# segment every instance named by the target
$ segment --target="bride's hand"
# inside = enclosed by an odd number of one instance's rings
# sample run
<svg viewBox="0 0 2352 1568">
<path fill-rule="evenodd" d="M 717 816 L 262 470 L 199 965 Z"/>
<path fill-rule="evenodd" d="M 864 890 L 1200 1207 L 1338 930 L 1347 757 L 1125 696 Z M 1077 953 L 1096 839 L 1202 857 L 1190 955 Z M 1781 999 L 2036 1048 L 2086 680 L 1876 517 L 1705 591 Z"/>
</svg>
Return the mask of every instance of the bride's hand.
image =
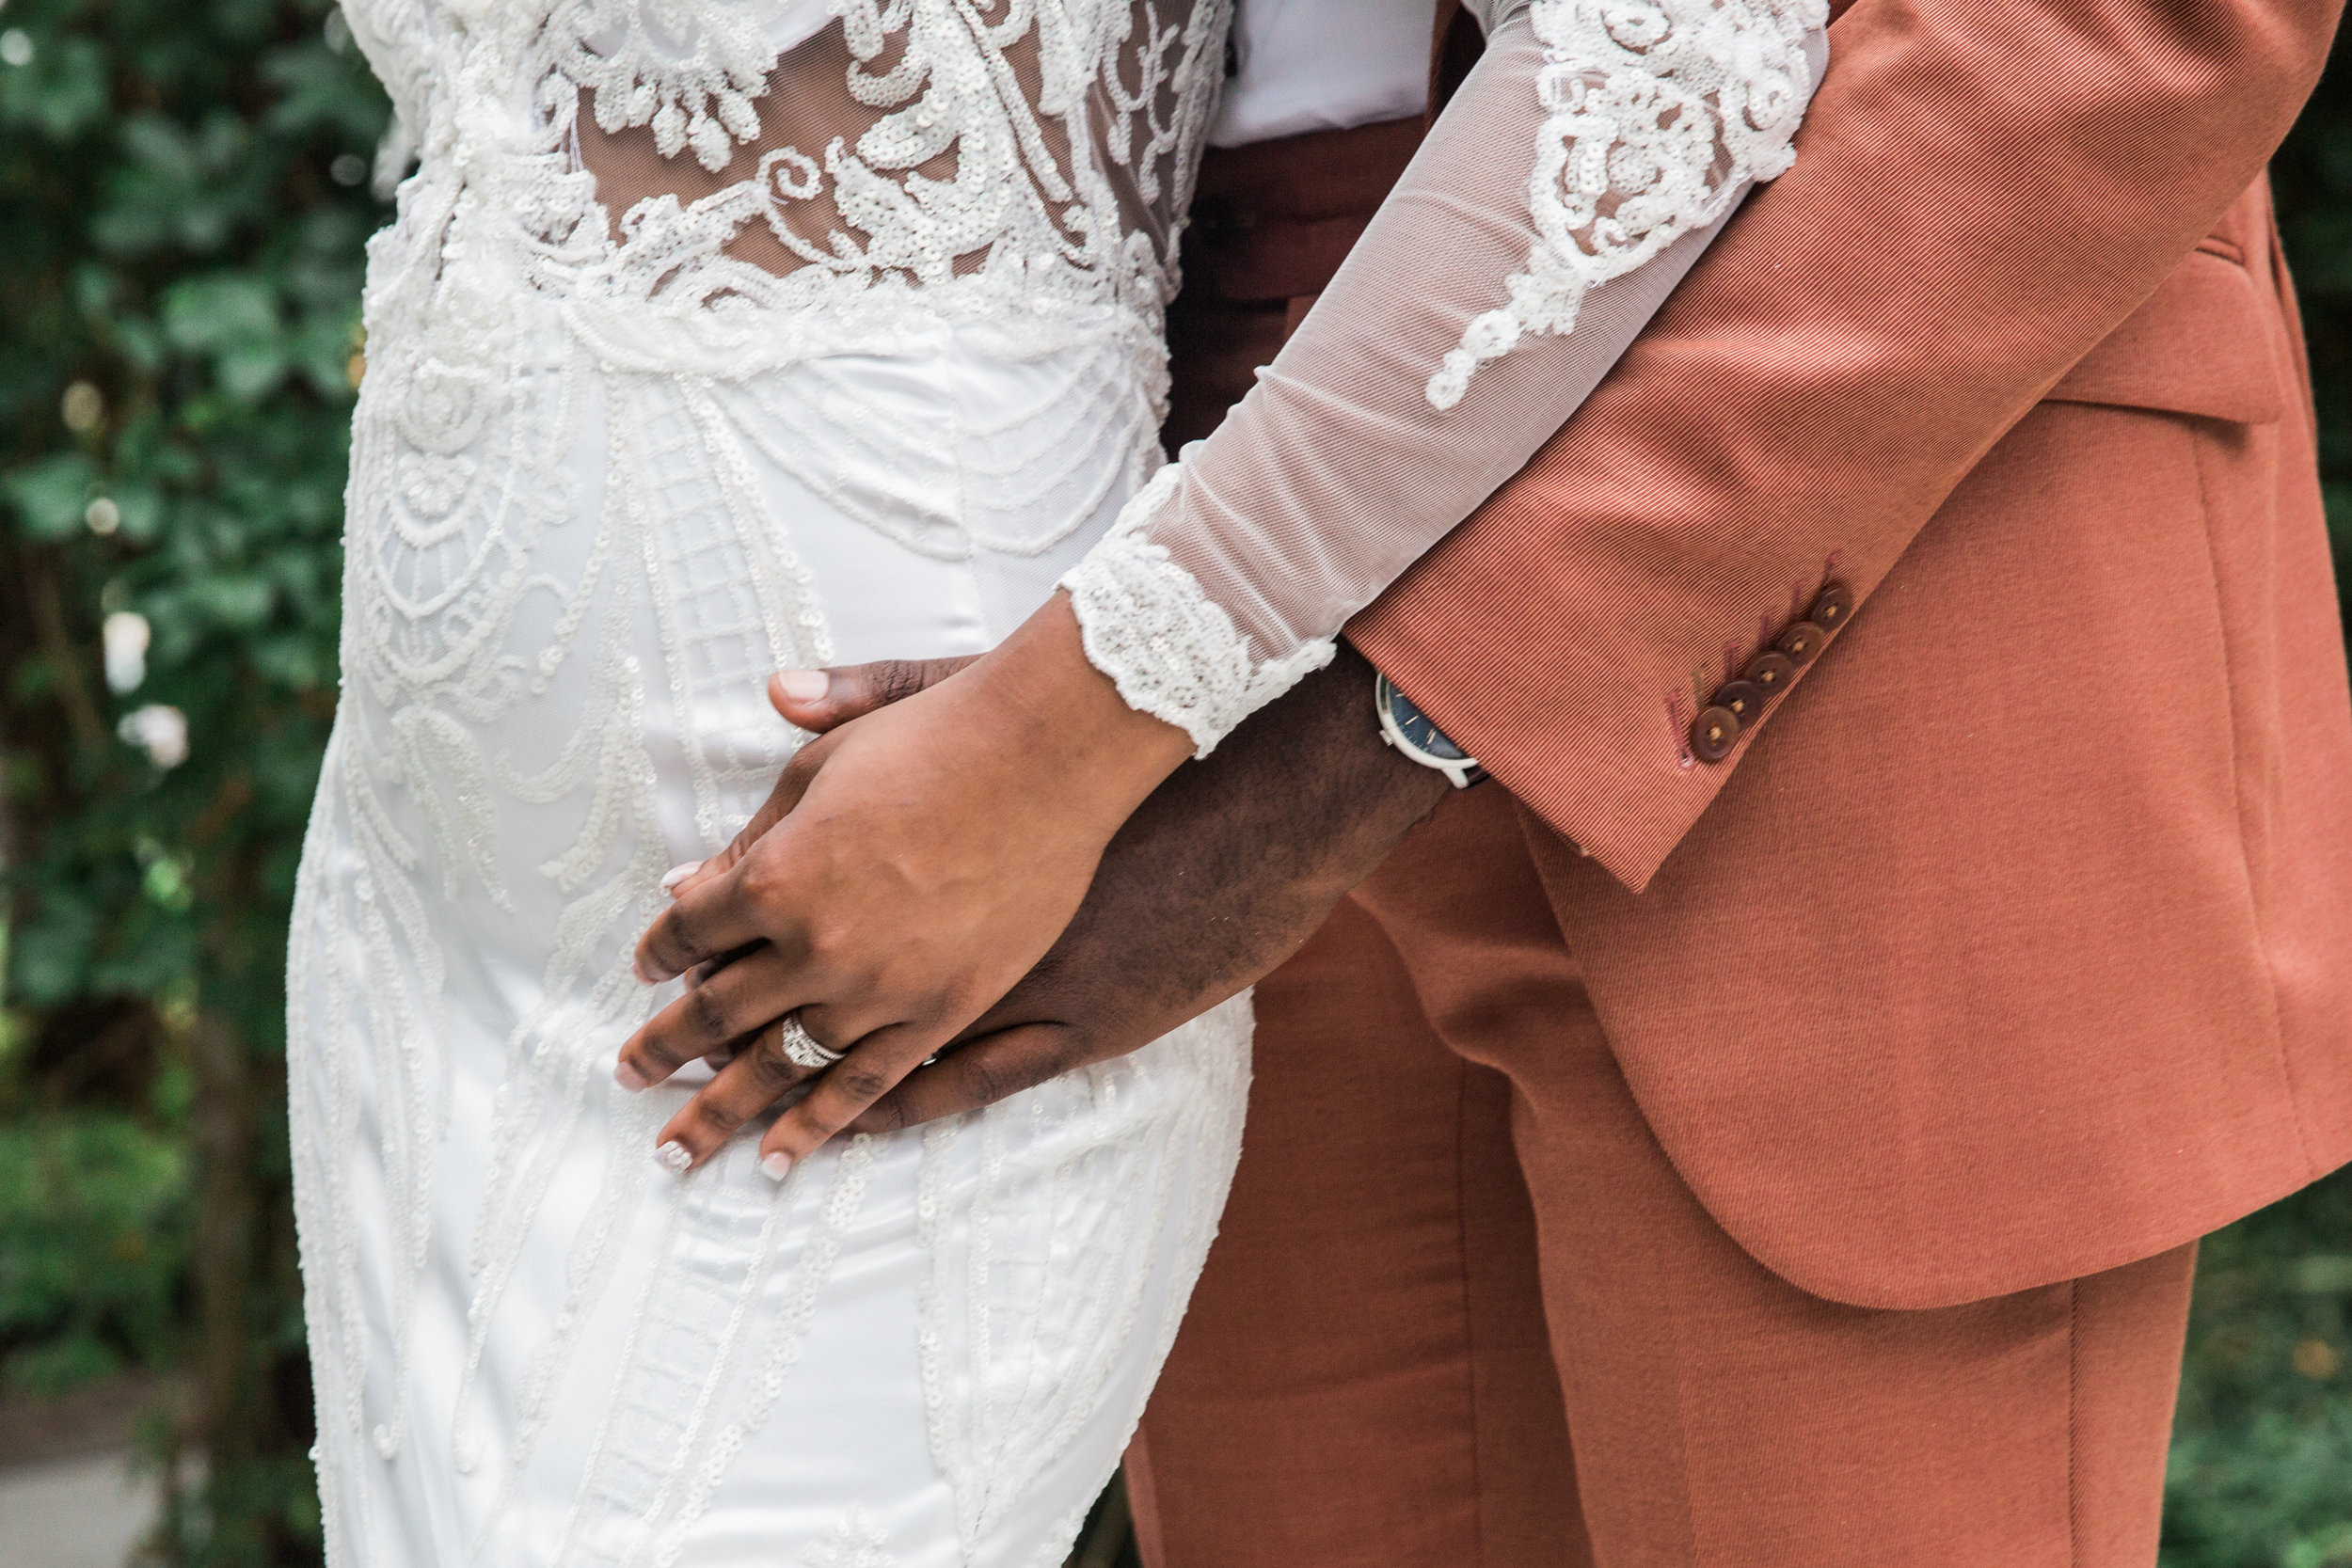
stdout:
<svg viewBox="0 0 2352 1568">
<path fill-rule="evenodd" d="M 939 684 L 814 740 L 797 756 L 762 816 L 772 825 L 739 845 L 723 870 L 691 878 L 639 942 L 636 970 L 647 984 L 674 978 L 734 954 L 624 1044 L 616 1077 L 632 1089 L 663 1080 L 687 1061 L 736 1047 L 737 1055 L 663 1133 L 661 1158 L 678 1169 L 716 1149 L 704 1121 L 739 1125 L 806 1074 L 786 1053 L 793 1021 L 818 1045 L 844 1056 L 772 1125 L 761 1145 L 764 1168 L 777 1176 L 856 1117 L 1006 993 L 1052 945 L 1083 898 L 1104 846 L 1132 811 L 1191 751 L 1183 731 L 1132 709 L 1085 657 L 1074 615 L 1058 594 L 995 650 Z"/>
</svg>

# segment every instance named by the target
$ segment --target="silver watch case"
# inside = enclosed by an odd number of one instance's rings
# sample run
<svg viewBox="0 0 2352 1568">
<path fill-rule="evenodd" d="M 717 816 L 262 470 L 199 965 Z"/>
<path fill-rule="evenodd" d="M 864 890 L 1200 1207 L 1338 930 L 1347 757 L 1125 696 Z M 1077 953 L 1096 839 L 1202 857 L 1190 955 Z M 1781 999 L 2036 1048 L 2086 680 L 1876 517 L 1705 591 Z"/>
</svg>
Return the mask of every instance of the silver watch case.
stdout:
<svg viewBox="0 0 2352 1568">
<path fill-rule="evenodd" d="M 1455 788 L 1467 788 L 1487 777 L 1486 769 L 1450 738 L 1382 673 L 1375 678 L 1375 696 L 1379 732 L 1384 742 L 1416 763 L 1442 773 Z"/>
</svg>

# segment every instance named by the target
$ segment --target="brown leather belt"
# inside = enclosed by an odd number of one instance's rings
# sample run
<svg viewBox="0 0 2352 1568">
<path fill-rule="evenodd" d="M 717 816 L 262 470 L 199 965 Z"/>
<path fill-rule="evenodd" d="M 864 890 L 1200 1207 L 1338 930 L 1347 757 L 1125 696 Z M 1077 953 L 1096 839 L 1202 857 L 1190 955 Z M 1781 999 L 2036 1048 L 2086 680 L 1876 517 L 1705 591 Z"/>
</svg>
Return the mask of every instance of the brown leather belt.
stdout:
<svg viewBox="0 0 2352 1568">
<path fill-rule="evenodd" d="M 1169 451 L 1208 434 L 1252 384 L 1255 369 L 1269 361 L 1338 268 L 1419 147 L 1426 121 L 1419 116 L 1345 130 L 1320 132 L 1206 153 L 1182 252 L 1185 286 L 1168 315 L 1171 362 L 1171 410 L 1162 436 Z"/>
<path fill-rule="evenodd" d="M 1313 133 L 1232 149 L 1210 149 L 1203 160 L 1183 261 L 1188 282 L 1200 278 L 1222 299 L 1237 302 L 1264 302 L 1317 293 L 1325 287 L 1418 148 L 1426 123 L 1416 116 L 1351 129 Z"/>
</svg>

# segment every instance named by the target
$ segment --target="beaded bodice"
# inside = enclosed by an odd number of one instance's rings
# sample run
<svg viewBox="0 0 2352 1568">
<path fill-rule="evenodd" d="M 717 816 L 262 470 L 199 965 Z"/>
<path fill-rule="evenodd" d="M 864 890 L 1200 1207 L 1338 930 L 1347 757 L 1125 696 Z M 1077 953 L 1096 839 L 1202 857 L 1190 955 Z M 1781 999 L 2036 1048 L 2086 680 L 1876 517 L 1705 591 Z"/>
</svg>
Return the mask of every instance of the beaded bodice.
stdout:
<svg viewBox="0 0 2352 1568">
<path fill-rule="evenodd" d="M 371 249 L 370 334 L 424 316 L 452 271 L 480 271 L 564 303 L 574 326 L 624 364 L 739 377 L 819 354 L 885 350 L 915 322 L 985 320 L 1032 344 L 1120 323 L 1154 362 L 1160 309 L 1173 289 L 1174 244 L 1220 71 L 1231 0 L 349 0 L 352 31 L 392 95 L 397 119 L 378 171 L 388 181 L 416 158 L 396 221 Z M 608 135 L 643 132 L 664 156 L 725 179 L 702 195 L 671 188 L 602 194 L 577 154 L 587 126 Z"/>
</svg>

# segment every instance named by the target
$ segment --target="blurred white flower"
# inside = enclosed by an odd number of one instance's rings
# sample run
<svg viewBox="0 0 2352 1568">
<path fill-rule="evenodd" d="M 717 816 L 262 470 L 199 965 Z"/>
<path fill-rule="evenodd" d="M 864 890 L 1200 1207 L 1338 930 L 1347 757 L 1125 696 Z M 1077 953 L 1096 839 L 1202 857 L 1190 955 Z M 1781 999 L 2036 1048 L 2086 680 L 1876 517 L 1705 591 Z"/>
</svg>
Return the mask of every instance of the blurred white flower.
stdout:
<svg viewBox="0 0 2352 1568">
<path fill-rule="evenodd" d="M 107 684 L 116 694 L 125 694 L 136 689 L 144 681 L 146 671 L 145 657 L 151 641 L 151 629 L 145 616 L 134 611 L 119 611 L 106 615 L 103 624 L 103 663 Z"/>
<path fill-rule="evenodd" d="M 120 527 L 121 515 L 119 504 L 109 498 L 102 496 L 91 500 L 85 510 L 85 522 L 93 533 L 103 537 L 114 534 Z"/>
<path fill-rule="evenodd" d="M 180 710 L 167 705 L 149 704 L 123 717 L 119 726 L 119 736 L 127 743 L 144 750 L 154 766 L 167 770 L 184 763 L 188 754 L 188 730 L 185 717 Z"/>
<path fill-rule="evenodd" d="M 34 46 L 30 38 L 24 30 L 13 28 L 0 34 L 0 60 L 10 66 L 21 67 L 29 63 L 34 56 Z"/>
<path fill-rule="evenodd" d="M 60 405 L 61 418 L 69 430 L 76 434 L 86 434 L 95 429 L 103 418 L 104 401 L 102 392 L 89 381 L 78 380 L 70 385 L 63 393 Z M 7 39 L 22 34 L 0 35 L 0 58 L 6 58 Z"/>
</svg>

